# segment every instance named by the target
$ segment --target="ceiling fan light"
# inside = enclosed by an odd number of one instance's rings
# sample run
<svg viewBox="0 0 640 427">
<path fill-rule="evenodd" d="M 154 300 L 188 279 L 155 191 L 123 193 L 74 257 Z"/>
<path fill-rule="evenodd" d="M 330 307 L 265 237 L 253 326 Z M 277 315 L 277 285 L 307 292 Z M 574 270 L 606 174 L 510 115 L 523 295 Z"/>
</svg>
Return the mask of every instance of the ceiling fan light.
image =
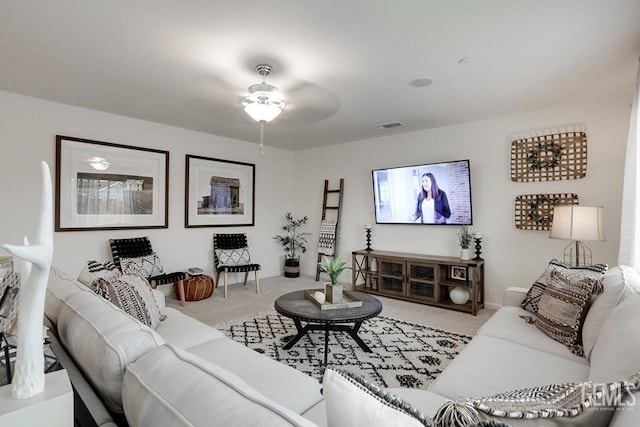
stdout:
<svg viewBox="0 0 640 427">
<path fill-rule="evenodd" d="M 245 104 L 244 109 L 247 114 L 254 120 L 258 122 L 269 122 L 276 118 L 281 112 L 284 105 L 268 102 L 251 102 Z"/>
</svg>

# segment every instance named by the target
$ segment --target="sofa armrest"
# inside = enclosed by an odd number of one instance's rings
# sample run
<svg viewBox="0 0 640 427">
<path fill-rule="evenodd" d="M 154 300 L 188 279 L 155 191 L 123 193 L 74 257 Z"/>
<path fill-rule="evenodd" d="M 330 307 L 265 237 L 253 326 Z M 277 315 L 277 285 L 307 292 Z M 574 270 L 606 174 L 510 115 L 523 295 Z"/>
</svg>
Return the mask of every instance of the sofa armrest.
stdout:
<svg viewBox="0 0 640 427">
<path fill-rule="evenodd" d="M 504 291 L 503 298 L 503 306 L 513 306 L 517 307 L 520 306 L 526 295 L 528 291 L 528 288 L 514 287 L 509 287 Z"/>
</svg>

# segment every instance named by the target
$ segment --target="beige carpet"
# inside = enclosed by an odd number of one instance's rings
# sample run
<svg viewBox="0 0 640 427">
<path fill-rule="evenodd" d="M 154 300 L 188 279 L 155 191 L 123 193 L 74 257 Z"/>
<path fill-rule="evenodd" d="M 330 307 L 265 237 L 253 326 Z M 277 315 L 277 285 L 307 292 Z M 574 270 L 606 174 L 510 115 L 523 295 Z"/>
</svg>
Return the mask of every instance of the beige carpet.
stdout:
<svg viewBox="0 0 640 427">
<path fill-rule="evenodd" d="M 261 293 L 256 294 L 254 281 L 250 280 L 246 287 L 239 284 L 229 285 L 227 298 L 223 298 L 223 287 L 218 287 L 210 298 L 195 302 L 187 302 L 183 308 L 171 289 L 171 294 L 166 296 L 166 305 L 176 309 L 211 326 L 217 326 L 248 315 L 262 313 L 273 309 L 274 301 L 283 294 L 297 290 L 321 288 L 323 282 L 317 282 L 311 277 L 288 278 L 280 277 L 273 277 L 260 280 Z M 377 297 L 383 302 L 383 310 L 381 315 L 397 319 L 467 335 L 475 335 L 480 326 L 494 314 L 495 310 L 486 308 L 481 310 L 477 316 L 462 312 L 382 297 Z"/>
</svg>

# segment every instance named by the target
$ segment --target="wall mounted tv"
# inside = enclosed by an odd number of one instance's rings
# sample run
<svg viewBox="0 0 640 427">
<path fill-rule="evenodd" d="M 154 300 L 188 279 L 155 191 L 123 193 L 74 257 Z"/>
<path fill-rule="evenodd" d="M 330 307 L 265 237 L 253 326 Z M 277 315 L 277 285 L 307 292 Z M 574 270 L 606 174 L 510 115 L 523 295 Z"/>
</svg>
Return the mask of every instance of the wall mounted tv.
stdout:
<svg viewBox="0 0 640 427">
<path fill-rule="evenodd" d="M 472 224 L 472 204 L 469 160 L 458 160 L 445 162 L 372 170 L 375 216 L 377 224 Z"/>
</svg>

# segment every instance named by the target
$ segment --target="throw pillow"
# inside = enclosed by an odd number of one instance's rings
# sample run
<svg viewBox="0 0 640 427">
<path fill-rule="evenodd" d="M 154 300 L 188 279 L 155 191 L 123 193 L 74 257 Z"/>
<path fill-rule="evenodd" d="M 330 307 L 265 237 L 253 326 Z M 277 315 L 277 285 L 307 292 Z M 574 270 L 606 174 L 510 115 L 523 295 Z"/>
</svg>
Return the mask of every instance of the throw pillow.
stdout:
<svg viewBox="0 0 640 427">
<path fill-rule="evenodd" d="M 597 383 L 588 381 L 582 382 L 555 384 L 509 391 L 488 397 L 476 398 L 463 398 L 445 403 L 438 410 L 434 417 L 435 426 L 471 425 L 489 417 L 512 419 L 519 425 L 565 425 L 559 418 L 571 418 L 573 422 L 565 421 L 572 425 L 606 426 L 617 408 L 616 404 L 624 399 L 625 395 L 640 390 L 640 374 L 636 374 L 623 381 Z M 555 423 L 541 420 L 558 419 Z"/>
<path fill-rule="evenodd" d="M 94 260 L 91 260 L 86 262 L 84 267 L 77 277 L 78 281 L 88 286 L 95 280 L 99 278 L 104 278 L 109 279 L 114 276 L 118 276 L 122 274 L 117 266 L 110 261 L 102 263 Z"/>
<path fill-rule="evenodd" d="M 591 352 L 599 335 L 600 329 L 603 324 L 618 304 L 629 296 L 640 292 L 640 275 L 636 269 L 632 267 L 623 265 L 619 265 L 609 270 L 603 281 L 604 287 L 604 292 L 592 301 L 585 319 L 582 332 L 582 339 L 586 357 L 590 360 Z"/>
<path fill-rule="evenodd" d="M 99 278 L 91 283 L 91 289 L 95 292 L 115 305 L 131 316 L 148 326 L 155 329 L 158 325 L 162 317 L 159 307 L 154 296 L 151 288 L 146 280 L 140 276 L 135 274 L 128 274 L 108 279 L 104 278 Z"/>
<path fill-rule="evenodd" d="M 392 394 L 384 391 L 360 377 L 345 371 L 327 368 L 324 374 L 323 383 L 323 392 L 325 399 L 327 418 L 327 424 L 334 427 L 349 427 L 359 425 L 371 427 L 378 426 L 433 426 L 432 421 L 411 405 Z"/>
<path fill-rule="evenodd" d="M 121 271 L 126 274 L 138 273 L 143 277 L 148 278 L 158 276 L 164 274 L 164 269 L 160 260 L 156 253 L 153 253 L 148 255 L 131 258 L 120 258 Z"/>
<path fill-rule="evenodd" d="M 567 277 L 559 271 L 553 271 L 550 276 L 550 280 L 540 300 L 535 325 L 542 331 L 556 341 L 569 347 L 575 354 L 583 355 L 580 339 L 580 333 L 594 285 L 595 279 L 587 277 L 574 281 Z"/>
<path fill-rule="evenodd" d="M 593 293 L 595 295 L 602 293 L 603 289 L 601 280 L 604 278 L 608 268 L 608 264 L 596 264 L 585 266 L 572 266 L 554 259 L 549 262 L 545 271 L 532 285 L 524 299 L 521 305 L 522 308 L 534 314 L 538 312 L 538 304 L 549 281 L 550 274 L 554 271 L 560 271 L 567 277 L 573 280 L 579 280 L 585 277 L 595 278 Z"/>
<path fill-rule="evenodd" d="M 246 247 L 242 248 L 234 249 L 216 249 L 215 251 L 219 266 L 231 266 L 246 265 L 251 263 L 249 249 Z"/>
</svg>

